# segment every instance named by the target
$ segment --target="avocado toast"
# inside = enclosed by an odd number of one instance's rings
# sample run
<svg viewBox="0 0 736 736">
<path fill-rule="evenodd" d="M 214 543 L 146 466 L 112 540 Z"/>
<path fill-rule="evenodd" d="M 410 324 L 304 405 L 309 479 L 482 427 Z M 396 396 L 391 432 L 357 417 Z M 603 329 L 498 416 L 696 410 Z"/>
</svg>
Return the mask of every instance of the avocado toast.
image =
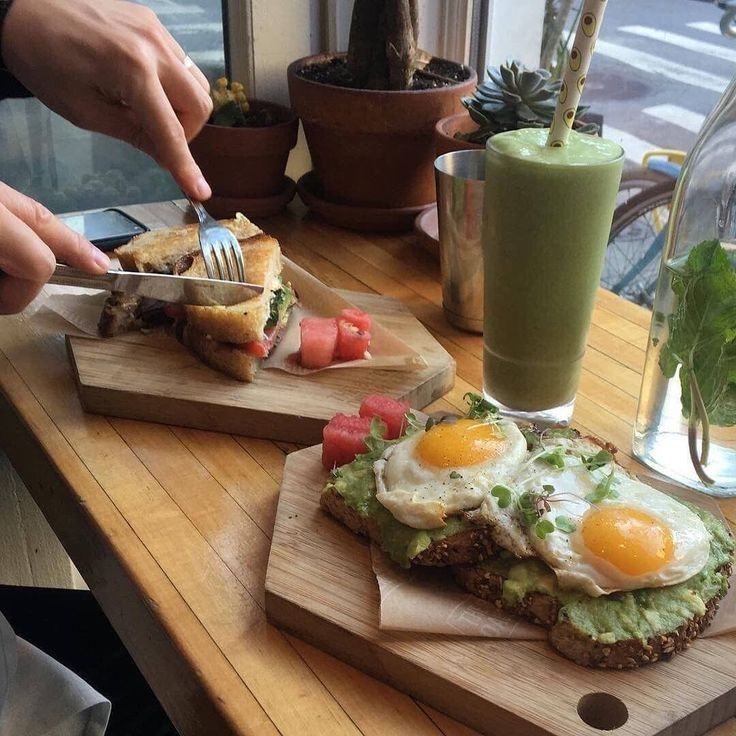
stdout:
<svg viewBox="0 0 736 736">
<path fill-rule="evenodd" d="M 548 629 L 550 643 L 561 654 L 581 665 L 605 668 L 627 669 L 669 658 L 675 653 L 685 649 L 710 623 L 718 608 L 718 603 L 728 590 L 734 551 L 734 540 L 722 522 L 708 512 L 694 505 L 686 504 L 704 523 L 710 535 L 710 553 L 705 567 L 690 579 L 672 586 L 614 593 L 599 597 L 591 597 L 583 593 L 560 590 L 552 570 L 537 558 L 522 560 L 504 552 L 476 565 L 458 565 L 453 568 L 454 577 L 462 587 L 482 599 L 493 602 L 497 607 L 523 617 Z"/>
<path fill-rule="evenodd" d="M 509 427 L 485 401 L 470 394 L 468 417 L 425 426 L 411 416 L 407 434 L 395 441 L 382 440 L 376 423 L 366 441 L 367 451 L 347 465 L 334 469 L 321 497 L 321 505 L 353 531 L 371 537 L 398 565 L 450 565 L 460 586 L 502 609 L 546 627 L 552 647 L 580 665 L 624 669 L 664 659 L 685 648 L 710 622 L 727 590 L 734 550 L 733 539 L 725 524 L 707 511 L 675 499 L 642 483 L 614 462 L 615 448 L 571 430 L 540 430 L 534 427 Z M 524 458 L 512 457 L 518 432 L 524 437 Z M 419 473 L 427 463 L 434 468 L 429 476 Z M 469 488 L 484 488 L 480 495 L 467 494 Z"/>
</svg>

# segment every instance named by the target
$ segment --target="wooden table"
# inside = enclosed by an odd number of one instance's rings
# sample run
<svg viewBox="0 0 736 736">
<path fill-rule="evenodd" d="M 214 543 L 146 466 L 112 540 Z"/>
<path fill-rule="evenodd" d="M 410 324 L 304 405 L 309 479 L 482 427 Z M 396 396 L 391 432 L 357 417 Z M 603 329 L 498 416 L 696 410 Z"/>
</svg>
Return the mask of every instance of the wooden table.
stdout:
<svg viewBox="0 0 736 736">
<path fill-rule="evenodd" d="M 79 407 L 62 335 L 46 333 L 23 316 L 2 318 L 0 329 L 0 442 L 182 735 L 266 734 L 465 735 L 473 732 L 441 714 L 267 624 L 263 612 L 265 571 L 282 467 L 293 445 L 85 414 Z M 481 384 L 481 339 L 451 328 L 442 317 L 438 265 L 407 235 L 370 235 L 337 230 L 308 217 L 294 204 L 291 211 L 261 224 L 280 240 L 285 254 L 332 286 L 399 297 L 457 359 L 456 388 L 429 409 L 461 409 L 463 393 Z M 600 291 L 575 410 L 577 426 L 615 443 L 629 454 L 650 313 L 607 292 Z M 181 223 L 186 215 L 176 202 L 126 208 L 151 227 Z M 711 733 L 736 735 L 736 718 Z M 736 500 L 722 505 L 731 522 L 736 522 Z"/>
</svg>

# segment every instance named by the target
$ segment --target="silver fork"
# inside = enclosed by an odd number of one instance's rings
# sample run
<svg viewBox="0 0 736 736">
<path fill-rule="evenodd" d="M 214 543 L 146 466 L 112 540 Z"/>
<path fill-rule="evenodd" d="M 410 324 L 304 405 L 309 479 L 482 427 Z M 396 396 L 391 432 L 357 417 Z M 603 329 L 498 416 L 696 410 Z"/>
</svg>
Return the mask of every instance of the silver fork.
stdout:
<svg viewBox="0 0 736 736">
<path fill-rule="evenodd" d="M 245 267 L 241 247 L 232 232 L 213 219 L 200 202 L 189 199 L 199 221 L 199 243 L 208 277 L 214 279 L 245 282 Z"/>
</svg>

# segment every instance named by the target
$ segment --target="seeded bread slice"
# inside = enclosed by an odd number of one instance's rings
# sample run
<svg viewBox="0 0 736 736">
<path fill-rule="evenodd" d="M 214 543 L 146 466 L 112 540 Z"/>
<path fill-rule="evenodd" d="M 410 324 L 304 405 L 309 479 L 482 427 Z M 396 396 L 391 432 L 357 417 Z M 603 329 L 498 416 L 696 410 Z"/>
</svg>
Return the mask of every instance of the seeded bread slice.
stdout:
<svg viewBox="0 0 736 736">
<path fill-rule="evenodd" d="M 452 535 L 431 541 L 428 547 L 411 558 L 411 565 L 442 566 L 466 564 L 480 561 L 493 554 L 496 550 L 488 527 L 469 526 Z M 347 503 L 341 494 L 333 488 L 328 488 L 321 494 L 320 505 L 328 512 L 355 533 L 369 538 L 381 546 L 383 540 L 380 526 L 371 516 L 361 513 Z"/>
<path fill-rule="evenodd" d="M 666 659 L 683 650 L 709 625 L 718 608 L 719 601 L 726 593 L 734 555 L 734 540 L 722 521 L 698 507 L 689 506 L 703 521 L 711 537 L 711 548 L 708 561 L 702 571 L 685 582 L 667 587 L 619 593 L 593 598 L 584 594 L 558 590 L 554 574 L 540 559 L 519 560 L 504 551 L 476 565 L 455 566 L 452 571 L 458 583 L 471 593 L 503 609 L 547 628 L 550 644 L 562 655 L 581 665 L 600 668 L 627 669 Z"/>
</svg>

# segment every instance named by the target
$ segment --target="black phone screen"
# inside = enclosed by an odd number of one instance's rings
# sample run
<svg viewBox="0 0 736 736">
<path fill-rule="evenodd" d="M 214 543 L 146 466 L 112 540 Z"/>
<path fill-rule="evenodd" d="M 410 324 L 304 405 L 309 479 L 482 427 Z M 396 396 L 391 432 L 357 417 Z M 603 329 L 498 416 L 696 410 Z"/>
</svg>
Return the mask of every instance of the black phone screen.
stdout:
<svg viewBox="0 0 736 736">
<path fill-rule="evenodd" d="M 107 209 L 102 211 L 70 215 L 63 215 L 59 218 L 70 228 L 83 235 L 89 240 L 103 250 L 107 250 L 128 242 L 132 237 L 148 230 L 144 225 L 118 209 Z"/>
</svg>

